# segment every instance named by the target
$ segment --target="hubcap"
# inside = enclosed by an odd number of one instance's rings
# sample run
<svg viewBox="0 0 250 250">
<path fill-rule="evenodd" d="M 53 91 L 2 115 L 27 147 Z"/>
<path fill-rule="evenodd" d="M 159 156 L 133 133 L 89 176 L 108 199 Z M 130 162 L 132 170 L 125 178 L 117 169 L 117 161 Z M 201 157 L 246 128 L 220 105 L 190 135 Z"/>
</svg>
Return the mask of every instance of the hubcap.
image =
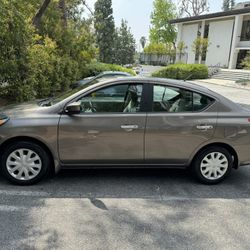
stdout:
<svg viewBox="0 0 250 250">
<path fill-rule="evenodd" d="M 40 172 L 42 167 L 42 163 L 41 159 L 37 153 L 29 149 L 19 149 L 14 151 L 9 155 L 7 159 L 6 166 L 8 171 L 11 176 L 18 180 L 30 180 L 36 177 Z"/>
<path fill-rule="evenodd" d="M 222 177 L 226 172 L 228 168 L 228 161 L 227 157 L 223 154 L 219 152 L 212 152 L 205 156 L 201 162 L 201 164 L 200 166 L 202 175 L 207 179 L 212 180 L 216 180 Z"/>
</svg>

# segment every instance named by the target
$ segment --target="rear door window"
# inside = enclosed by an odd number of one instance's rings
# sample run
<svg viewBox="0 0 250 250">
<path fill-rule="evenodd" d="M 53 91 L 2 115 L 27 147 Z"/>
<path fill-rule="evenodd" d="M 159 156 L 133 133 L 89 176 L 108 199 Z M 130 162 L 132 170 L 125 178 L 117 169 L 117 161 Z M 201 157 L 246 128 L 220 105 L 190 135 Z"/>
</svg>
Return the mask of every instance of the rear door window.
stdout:
<svg viewBox="0 0 250 250">
<path fill-rule="evenodd" d="M 159 85 L 155 85 L 154 87 L 153 102 L 153 112 L 167 112 L 171 113 L 182 112 L 196 112 L 201 111 L 210 105 L 214 100 L 211 98 L 202 94 L 191 91 L 185 89 L 167 86 Z"/>
</svg>

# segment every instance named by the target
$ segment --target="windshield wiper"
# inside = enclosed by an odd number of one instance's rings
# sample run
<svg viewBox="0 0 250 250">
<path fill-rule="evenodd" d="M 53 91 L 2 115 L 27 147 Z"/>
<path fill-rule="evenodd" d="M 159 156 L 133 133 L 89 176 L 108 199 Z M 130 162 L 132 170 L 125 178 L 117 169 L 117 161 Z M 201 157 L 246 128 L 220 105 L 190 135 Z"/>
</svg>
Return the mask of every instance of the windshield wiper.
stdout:
<svg viewBox="0 0 250 250">
<path fill-rule="evenodd" d="M 51 102 L 53 98 L 54 97 L 48 97 L 50 98 L 46 98 L 38 101 L 38 105 L 42 107 L 49 106 L 51 106 L 52 103 Z"/>
</svg>

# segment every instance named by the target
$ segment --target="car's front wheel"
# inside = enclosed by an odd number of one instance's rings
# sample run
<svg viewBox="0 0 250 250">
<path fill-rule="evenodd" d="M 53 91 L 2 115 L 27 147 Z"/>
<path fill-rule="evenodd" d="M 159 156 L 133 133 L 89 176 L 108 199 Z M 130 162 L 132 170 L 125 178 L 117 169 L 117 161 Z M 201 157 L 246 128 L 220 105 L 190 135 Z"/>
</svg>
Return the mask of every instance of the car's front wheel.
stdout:
<svg viewBox="0 0 250 250">
<path fill-rule="evenodd" d="M 231 154 L 225 148 L 219 147 L 210 147 L 200 152 L 195 158 L 192 167 L 193 172 L 196 178 L 203 183 L 208 184 L 216 184 L 222 181 L 231 171 L 233 163 L 233 158 Z"/>
<path fill-rule="evenodd" d="M 1 160 L 1 167 L 3 175 L 10 181 L 13 183 L 21 185 L 28 185 L 36 183 L 42 179 L 48 172 L 50 164 L 50 159 L 47 153 L 44 148 L 37 144 L 32 142 L 17 142 L 14 144 L 8 145 L 2 155 Z"/>
</svg>

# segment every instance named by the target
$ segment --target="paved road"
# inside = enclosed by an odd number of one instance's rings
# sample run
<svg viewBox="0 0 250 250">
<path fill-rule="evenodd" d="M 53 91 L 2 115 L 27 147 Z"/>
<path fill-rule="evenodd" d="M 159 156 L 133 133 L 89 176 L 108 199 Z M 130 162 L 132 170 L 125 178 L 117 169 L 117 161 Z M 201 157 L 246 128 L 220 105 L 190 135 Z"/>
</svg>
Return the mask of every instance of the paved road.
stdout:
<svg viewBox="0 0 250 250">
<path fill-rule="evenodd" d="M 228 86 L 224 86 L 215 84 L 208 83 L 196 81 L 194 81 L 195 83 L 206 87 L 214 91 L 219 93 L 232 100 L 238 103 L 246 104 L 250 105 L 250 90 L 241 89 Z"/>
<path fill-rule="evenodd" d="M 142 66 L 142 70 L 140 74 L 142 76 L 147 77 L 151 76 L 152 73 L 161 69 L 163 67 L 159 66 L 143 65 Z"/>
<path fill-rule="evenodd" d="M 184 249 L 249 249 L 250 243 L 249 231 L 250 227 L 250 165 L 233 172 L 231 176 L 222 184 L 214 186 L 207 186 L 196 183 L 186 171 L 180 170 L 129 170 L 106 171 L 102 170 L 82 171 L 63 171 L 57 176 L 42 182 L 38 185 L 29 187 L 18 187 L 10 185 L 0 178 L 0 235 L 1 249 L 94 249 Z"/>
</svg>

